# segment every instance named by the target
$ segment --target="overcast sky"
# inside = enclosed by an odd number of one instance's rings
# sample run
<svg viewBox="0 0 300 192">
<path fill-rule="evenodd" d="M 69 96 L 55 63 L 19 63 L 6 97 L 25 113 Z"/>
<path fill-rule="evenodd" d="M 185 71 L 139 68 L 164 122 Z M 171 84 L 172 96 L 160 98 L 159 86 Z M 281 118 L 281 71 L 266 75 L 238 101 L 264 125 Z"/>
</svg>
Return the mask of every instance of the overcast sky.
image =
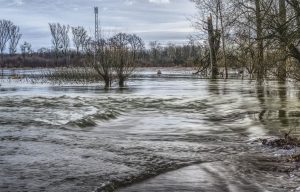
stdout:
<svg viewBox="0 0 300 192">
<path fill-rule="evenodd" d="M 187 19 L 196 13 L 193 3 L 188 0 L 46 0 L 0 0 L 0 19 L 7 19 L 12 21 L 21 28 L 21 32 L 23 36 L 21 41 L 27 41 L 31 43 L 34 49 L 51 46 L 51 38 L 48 25 L 49 22 L 59 22 L 63 24 L 68 24 L 72 26 L 84 26 L 91 34 L 94 30 L 94 19 L 93 6 L 99 6 L 100 15 L 101 25 L 107 35 L 119 32 L 135 33 L 142 37 L 147 42 L 155 40 L 165 43 L 170 41 L 176 43 L 182 43 L 187 41 L 187 36 L 194 31 L 190 23 Z"/>
</svg>

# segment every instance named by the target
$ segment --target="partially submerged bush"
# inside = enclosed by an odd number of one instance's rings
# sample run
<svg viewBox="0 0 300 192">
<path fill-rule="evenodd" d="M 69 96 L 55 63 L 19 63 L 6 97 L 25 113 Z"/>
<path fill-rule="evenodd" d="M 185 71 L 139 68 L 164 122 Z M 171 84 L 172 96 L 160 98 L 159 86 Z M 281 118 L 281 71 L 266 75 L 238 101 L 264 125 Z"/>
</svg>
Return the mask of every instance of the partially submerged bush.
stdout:
<svg viewBox="0 0 300 192">
<path fill-rule="evenodd" d="M 300 147 L 300 141 L 298 138 L 292 137 L 290 136 L 291 130 L 289 133 L 285 133 L 284 138 L 274 139 L 269 140 L 267 139 L 263 139 L 261 140 L 263 145 L 269 146 L 271 147 L 283 149 L 288 149 L 286 150 L 292 149 L 296 147 Z M 292 162 L 300 162 L 300 154 L 296 155 L 293 155 L 287 158 L 287 161 Z"/>
<path fill-rule="evenodd" d="M 299 155 L 295 155 L 289 158 L 288 161 L 291 162 L 300 162 L 300 153 Z"/>
<path fill-rule="evenodd" d="M 98 82 L 102 80 L 92 68 L 78 67 L 67 67 L 63 68 L 56 68 L 48 70 L 43 74 L 44 76 L 44 80 L 59 84 L 69 83 L 76 84 L 84 84 Z"/>
<path fill-rule="evenodd" d="M 91 42 L 87 48 L 85 67 L 94 69 L 96 73 L 104 82 L 106 88 L 111 87 L 112 81 L 117 78 L 120 87 L 124 87 L 124 82 L 128 79 L 136 67 L 137 62 L 141 57 L 141 53 L 144 47 L 144 44 L 141 38 L 135 35 L 120 33 L 107 40 L 102 39 L 97 42 Z"/>
<path fill-rule="evenodd" d="M 285 149 L 290 149 L 295 147 L 299 147 L 300 145 L 300 140 L 296 138 L 292 137 L 291 137 L 289 133 L 286 133 L 284 137 L 285 138 L 274 139 L 272 140 L 262 139 L 262 144 L 265 145 L 269 146 L 274 147 Z"/>
</svg>

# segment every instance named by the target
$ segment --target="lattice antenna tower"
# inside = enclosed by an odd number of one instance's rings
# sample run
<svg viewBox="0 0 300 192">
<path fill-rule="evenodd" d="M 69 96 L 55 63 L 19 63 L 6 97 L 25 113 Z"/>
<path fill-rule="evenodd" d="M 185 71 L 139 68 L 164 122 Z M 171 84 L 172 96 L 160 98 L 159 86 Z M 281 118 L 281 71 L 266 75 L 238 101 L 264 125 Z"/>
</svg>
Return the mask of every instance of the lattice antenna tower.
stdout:
<svg viewBox="0 0 300 192">
<path fill-rule="evenodd" d="M 95 41 L 99 41 L 99 11 L 98 7 L 94 7 L 95 19 Z"/>
</svg>

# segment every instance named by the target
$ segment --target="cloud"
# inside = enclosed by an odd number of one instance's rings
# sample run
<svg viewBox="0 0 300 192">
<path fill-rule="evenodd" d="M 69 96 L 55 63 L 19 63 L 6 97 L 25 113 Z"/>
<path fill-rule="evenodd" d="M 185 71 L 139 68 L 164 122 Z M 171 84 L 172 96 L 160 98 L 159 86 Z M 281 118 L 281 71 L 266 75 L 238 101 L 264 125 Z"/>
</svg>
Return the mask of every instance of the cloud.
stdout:
<svg viewBox="0 0 300 192">
<path fill-rule="evenodd" d="M 125 4 L 130 6 L 134 4 L 135 2 L 132 0 L 126 0 L 125 3 Z"/>
<path fill-rule="evenodd" d="M 183 42 L 187 40 L 187 37 L 193 30 L 190 23 L 186 18 L 197 13 L 194 4 L 189 1 L 177 0 L 84 0 L 53 0 L 49 1 L 41 0 L 0 0 L 0 18 L 11 20 L 15 24 L 19 26 L 22 34 L 23 34 L 21 42 L 26 41 L 30 42 L 35 50 L 41 47 L 51 47 L 51 35 L 48 24 L 50 22 L 58 22 L 62 24 L 68 24 L 72 26 L 81 26 L 85 27 L 90 35 L 93 35 L 94 29 L 94 12 L 93 7 L 98 6 L 101 27 L 105 33 L 104 36 L 109 36 L 119 32 L 136 33 L 142 37 L 147 42 L 157 40 L 161 42 Z"/>
<path fill-rule="evenodd" d="M 170 0 L 149 0 L 150 3 L 161 4 L 166 4 L 170 3 Z"/>
<path fill-rule="evenodd" d="M 22 6 L 24 4 L 23 0 L 13 0 L 11 4 L 9 5 L 14 6 Z"/>
</svg>

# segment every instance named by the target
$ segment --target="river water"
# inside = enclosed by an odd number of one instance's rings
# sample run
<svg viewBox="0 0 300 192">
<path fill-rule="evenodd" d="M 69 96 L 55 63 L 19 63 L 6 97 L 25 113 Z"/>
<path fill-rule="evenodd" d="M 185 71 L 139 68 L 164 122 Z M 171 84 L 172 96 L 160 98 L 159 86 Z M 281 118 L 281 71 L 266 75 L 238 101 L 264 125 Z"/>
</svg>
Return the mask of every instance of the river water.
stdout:
<svg viewBox="0 0 300 192">
<path fill-rule="evenodd" d="M 47 84 L 35 84 L 19 80 L 2 80 L 0 91 L 0 191 L 123 191 L 246 191 L 300 191 L 299 164 L 284 161 L 283 156 L 294 154 L 296 149 L 287 150 L 270 148 L 261 145 L 258 139 L 279 136 L 292 129 L 294 135 L 299 135 L 300 101 L 300 90 L 292 82 L 282 85 L 272 80 L 258 87 L 254 81 L 237 79 L 213 81 L 192 77 L 189 72 L 177 69 L 163 69 L 162 77 L 155 77 L 156 69 L 145 69 L 140 71 L 128 83 L 128 88 L 104 90 L 98 84 L 58 86 Z"/>
</svg>

